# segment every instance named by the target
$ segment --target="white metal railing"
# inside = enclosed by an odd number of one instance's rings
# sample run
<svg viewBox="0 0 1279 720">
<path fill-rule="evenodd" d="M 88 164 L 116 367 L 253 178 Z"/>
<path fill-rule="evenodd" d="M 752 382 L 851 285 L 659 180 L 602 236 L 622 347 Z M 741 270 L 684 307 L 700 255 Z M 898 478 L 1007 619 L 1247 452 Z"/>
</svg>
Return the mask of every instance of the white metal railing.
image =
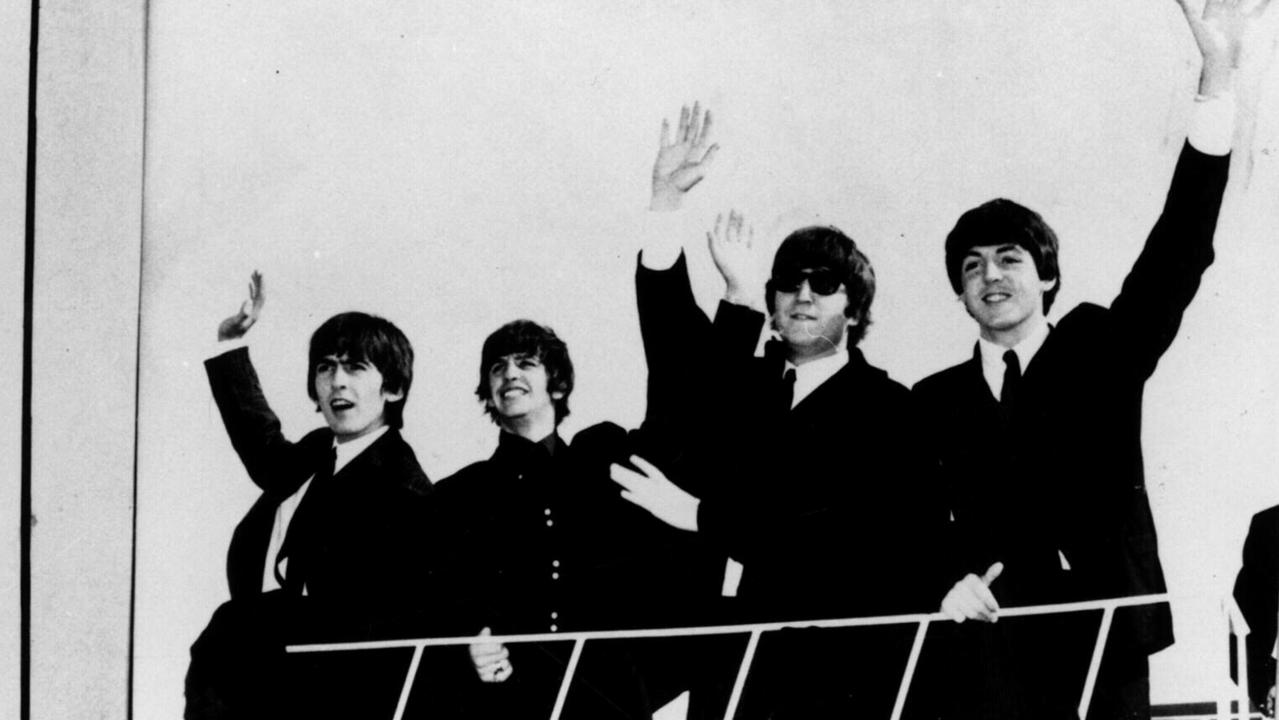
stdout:
<svg viewBox="0 0 1279 720">
<path fill-rule="evenodd" d="M 936 613 L 817 620 L 634 630 L 522 634 L 485 637 L 485 643 L 574 642 L 573 650 L 560 686 L 550 720 L 559 720 L 584 644 L 591 640 L 660 638 L 739 634 L 749 634 L 749 640 L 736 677 L 724 720 L 733 720 L 761 634 L 789 628 L 839 628 L 914 624 L 918 626 L 898 690 L 891 718 L 899 720 L 908 694 L 929 625 L 934 622 L 951 622 L 948 615 Z M 1031 606 L 1003 608 L 999 612 L 1000 618 L 1068 613 L 1099 610 L 1103 613 L 1078 707 L 1079 718 L 1086 719 L 1103 653 L 1116 608 L 1169 602 L 1167 593 L 1109 599 Z M 288 645 L 288 653 L 312 653 L 413 647 L 414 654 L 402 687 L 394 719 L 401 720 L 425 647 L 470 645 L 476 642 L 476 636 L 428 638 Z M 1240 638 L 1240 649 L 1249 630 L 1233 600 L 1224 606 L 1230 631 Z M 1246 659 L 1241 649 L 1238 656 L 1240 717 L 1248 717 Z M 1227 701 L 1224 712 L 1230 712 Z"/>
</svg>

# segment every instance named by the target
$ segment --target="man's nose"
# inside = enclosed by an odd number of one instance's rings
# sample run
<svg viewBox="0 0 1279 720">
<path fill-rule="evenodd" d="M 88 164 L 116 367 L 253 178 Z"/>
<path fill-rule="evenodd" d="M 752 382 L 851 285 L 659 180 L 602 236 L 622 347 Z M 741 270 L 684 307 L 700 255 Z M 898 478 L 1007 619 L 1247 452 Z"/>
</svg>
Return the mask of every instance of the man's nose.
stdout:
<svg viewBox="0 0 1279 720">
<path fill-rule="evenodd" d="M 502 377 L 505 379 L 513 379 L 519 376 L 521 372 L 517 362 L 510 360 L 505 363 L 503 367 Z"/>
<path fill-rule="evenodd" d="M 812 302 L 812 291 L 809 281 L 806 277 L 801 282 L 796 292 L 796 297 L 797 301 L 808 302 Z"/>
<path fill-rule="evenodd" d="M 349 372 L 339 363 L 334 369 L 332 375 L 332 385 L 336 387 L 346 387 L 350 378 Z"/>
<path fill-rule="evenodd" d="M 1002 269 L 997 262 L 992 261 L 984 263 L 983 267 L 984 271 L 983 276 L 987 281 L 995 281 L 1001 279 L 1003 275 Z"/>
</svg>

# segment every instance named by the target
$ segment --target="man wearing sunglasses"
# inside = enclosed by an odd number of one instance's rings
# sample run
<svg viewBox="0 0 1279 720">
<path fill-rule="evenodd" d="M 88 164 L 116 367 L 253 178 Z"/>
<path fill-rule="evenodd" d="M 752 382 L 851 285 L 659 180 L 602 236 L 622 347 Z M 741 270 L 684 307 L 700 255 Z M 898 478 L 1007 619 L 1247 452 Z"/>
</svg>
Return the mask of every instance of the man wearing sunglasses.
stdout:
<svg viewBox="0 0 1279 720">
<path fill-rule="evenodd" d="M 635 460 L 640 472 L 614 465 L 613 475 L 626 497 L 666 522 L 692 532 L 740 565 L 740 583 L 725 582 L 724 621 L 792 621 L 923 610 L 934 601 L 919 589 L 925 563 L 915 528 L 927 517 L 916 512 L 920 496 L 907 442 L 907 389 L 867 362 L 857 346 L 869 326 L 876 279 L 869 261 L 852 239 L 834 227 L 805 227 L 790 234 L 778 247 L 764 292 L 751 282 L 751 232 L 734 212 L 707 234 L 712 258 L 727 286 L 713 323 L 695 303 L 683 250 L 673 229 L 662 227 L 706 172 L 717 148 L 706 144 L 711 116 L 684 109 L 673 143 L 666 128 L 653 174 L 652 234 L 642 250 L 637 275 L 638 304 L 650 375 L 648 422 L 676 429 L 684 440 L 682 462 L 661 469 Z M 888 717 L 914 630 L 890 627 L 764 634 L 742 700 L 740 717 Z M 760 358 L 753 353 L 767 317 L 776 336 Z M 863 581 L 848 582 L 850 566 Z"/>
</svg>

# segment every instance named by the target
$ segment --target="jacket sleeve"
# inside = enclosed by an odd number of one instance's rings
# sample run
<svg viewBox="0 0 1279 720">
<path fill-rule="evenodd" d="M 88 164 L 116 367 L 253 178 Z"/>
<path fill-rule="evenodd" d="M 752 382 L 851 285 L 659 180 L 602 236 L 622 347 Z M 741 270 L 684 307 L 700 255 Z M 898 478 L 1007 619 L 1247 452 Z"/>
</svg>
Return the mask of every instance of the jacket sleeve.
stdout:
<svg viewBox="0 0 1279 720">
<path fill-rule="evenodd" d="M 1203 274 L 1214 259 L 1213 240 L 1228 175 L 1230 156 L 1213 156 L 1202 153 L 1186 142 L 1177 164 L 1163 211 L 1111 307 L 1116 341 L 1125 351 L 1122 356 L 1139 377 L 1144 378 L 1152 374 L 1159 359 L 1175 338 L 1185 311 L 1198 289 Z"/>
<path fill-rule="evenodd" d="M 1279 552 L 1279 510 L 1259 513 L 1252 520 L 1243 550 L 1243 563 L 1235 582 L 1233 595 L 1250 628 L 1246 641 L 1248 666 L 1249 694 L 1259 706 L 1263 706 L 1268 691 L 1275 681 L 1275 660 L 1271 654 L 1275 646 L 1279 607 L 1279 572 L 1277 563 Z"/>
<path fill-rule="evenodd" d="M 205 366 L 213 396 L 232 444 L 254 483 L 267 492 L 290 492 L 312 475 L 323 448 L 331 440 L 322 432 L 311 433 L 298 443 L 291 442 L 283 436 L 278 418 L 270 408 L 262 392 L 259 380 L 250 360 L 247 348 L 239 348 L 205 361 Z"/>
</svg>

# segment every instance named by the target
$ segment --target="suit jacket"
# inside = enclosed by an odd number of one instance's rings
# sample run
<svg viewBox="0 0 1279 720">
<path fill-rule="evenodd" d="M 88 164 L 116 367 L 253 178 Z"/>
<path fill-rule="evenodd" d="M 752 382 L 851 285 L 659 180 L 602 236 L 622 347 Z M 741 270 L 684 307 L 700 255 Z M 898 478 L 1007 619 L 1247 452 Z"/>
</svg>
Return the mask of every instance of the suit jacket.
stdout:
<svg viewBox="0 0 1279 720">
<path fill-rule="evenodd" d="M 761 619 L 816 618 L 917 611 L 936 601 L 920 589 L 931 576 L 925 542 L 938 520 L 920 489 L 908 418 L 909 392 L 851 347 L 847 364 L 787 413 L 771 402 L 783 372 L 783 358 L 774 351 L 759 359 L 752 353 L 765 319 L 761 312 L 722 302 L 713 323 L 695 306 L 682 256 L 671 270 L 655 271 L 640 267 L 637 278 L 641 319 L 650 366 L 650 422 L 654 405 L 664 410 L 661 421 L 675 423 L 684 437 L 682 479 L 700 498 L 699 534 L 745 566 L 739 593 L 749 617 Z M 849 578 L 876 578 L 874 591 Z"/>
<path fill-rule="evenodd" d="M 926 442 L 952 516 L 956 539 L 952 582 L 968 572 L 980 574 L 997 559 L 1006 564 L 995 590 L 1003 605 L 1018 605 L 1165 592 L 1166 588 L 1146 492 L 1140 440 L 1143 386 L 1176 335 L 1183 315 L 1213 257 L 1212 241 L 1230 159 L 1205 155 L 1187 144 L 1178 162 L 1164 210 L 1110 309 L 1084 303 L 1063 316 L 1025 370 L 1015 405 L 1004 415 L 982 376 L 979 356 L 921 381 L 914 390 Z M 1121 641 L 1148 655 L 1169 645 L 1173 638 L 1168 606 L 1162 604 L 1132 613 L 1135 619 L 1114 628 Z"/>
<path fill-rule="evenodd" d="M 433 579 L 434 594 L 448 596 L 455 611 L 453 634 L 474 634 L 487 625 L 496 634 L 539 633 L 683 625 L 684 561 L 680 548 L 687 544 L 687 533 L 668 527 L 620 496 L 620 488 L 609 479 L 609 464 L 626 460 L 632 452 L 648 455 L 638 437 L 609 422 L 580 431 L 570 446 L 555 434 L 538 444 L 504 432 L 494 455 L 441 482 L 433 499 L 432 544 L 444 549 Z M 569 642 L 509 646 L 514 673 L 508 682 L 482 686 L 471 671 L 456 681 L 458 716 L 547 718 L 572 647 Z M 629 643 L 588 643 L 565 707 L 565 717 L 600 718 L 648 718 L 651 704 Z M 469 663 L 458 657 L 458 667 Z"/>
<path fill-rule="evenodd" d="M 607 422 L 579 431 L 571 445 L 555 434 L 538 444 L 503 431 L 493 457 L 469 466 L 441 482 L 433 499 L 431 527 L 443 549 L 434 584 L 442 592 L 463 593 L 468 614 L 458 632 L 476 632 L 486 624 L 496 633 L 548 632 L 662 626 L 671 618 L 654 613 L 668 606 L 647 602 L 670 591 L 676 550 L 686 533 L 670 528 L 620 496 L 621 489 L 609 477 L 609 464 L 626 460 L 632 452 L 645 453 L 626 430 Z"/>
<path fill-rule="evenodd" d="M 778 395 L 784 360 L 773 344 L 762 359 L 753 354 L 765 316 L 748 308 L 721 302 L 712 324 L 694 302 L 683 257 L 668 271 L 637 270 L 637 293 L 650 374 L 648 423 L 665 425 L 677 446 L 674 479 L 700 498 L 698 538 L 745 565 L 736 600 L 723 603 L 723 622 L 836 618 L 931 610 L 936 601 L 929 550 L 941 517 L 919 483 L 908 418 L 908 391 L 850 347 L 848 363 L 789 411 Z M 788 631 L 764 636 L 740 705 L 739 717 L 888 717 L 915 630 L 914 626 L 829 631 Z M 738 657 L 727 655 L 710 659 L 733 667 Z"/>
<path fill-rule="evenodd" d="M 333 476 L 333 489 L 323 506 L 315 508 L 326 531 L 320 547 L 313 549 L 313 569 L 307 580 L 308 596 L 338 603 L 385 604 L 387 600 L 406 604 L 425 585 L 427 546 L 420 541 L 425 500 L 431 485 L 410 447 L 395 429 L 390 429 Z M 332 449 L 333 435 L 326 427 L 312 431 L 295 443 L 284 438 L 278 419 L 268 406 L 246 349 L 240 348 L 206 361 L 206 369 L 216 402 L 233 445 L 251 478 L 264 491 L 235 530 L 228 554 L 227 575 L 233 599 L 260 593 L 271 529 L 277 507 L 315 473 Z"/>
<path fill-rule="evenodd" d="M 1259 707 L 1264 707 L 1268 691 L 1275 683 L 1276 662 L 1272 654 L 1276 639 L 1277 616 L 1279 612 L 1279 505 L 1253 515 L 1243 549 L 1243 563 L 1236 580 L 1233 595 L 1250 628 L 1246 644 L 1250 695 Z"/>
<path fill-rule="evenodd" d="M 923 447 L 937 474 L 936 496 L 944 498 L 953 519 L 943 546 L 951 552 L 947 587 L 968 573 L 980 575 L 996 560 L 1006 567 L 991 589 L 1004 607 L 1159 593 L 1166 590 L 1145 483 L 1141 443 L 1143 385 L 1176 335 L 1183 315 L 1213 258 L 1212 239 L 1227 174 L 1229 158 L 1206 156 L 1187 144 L 1178 161 L 1165 207 L 1111 308 L 1084 303 L 1064 315 L 1026 368 L 1011 408 L 1001 408 L 983 378 L 979 356 L 920 381 L 913 390 Z M 951 664 L 976 674 L 958 685 L 972 692 L 969 709 L 978 717 L 1073 717 L 1097 621 L 1082 629 L 1068 615 L 1042 619 L 948 627 L 966 648 Z M 1169 606 L 1164 604 L 1119 610 L 1116 614 L 1098 689 L 1136 686 L 1146 674 L 1146 656 L 1173 643 Z M 958 698 L 959 691 L 936 694 Z"/>
</svg>

